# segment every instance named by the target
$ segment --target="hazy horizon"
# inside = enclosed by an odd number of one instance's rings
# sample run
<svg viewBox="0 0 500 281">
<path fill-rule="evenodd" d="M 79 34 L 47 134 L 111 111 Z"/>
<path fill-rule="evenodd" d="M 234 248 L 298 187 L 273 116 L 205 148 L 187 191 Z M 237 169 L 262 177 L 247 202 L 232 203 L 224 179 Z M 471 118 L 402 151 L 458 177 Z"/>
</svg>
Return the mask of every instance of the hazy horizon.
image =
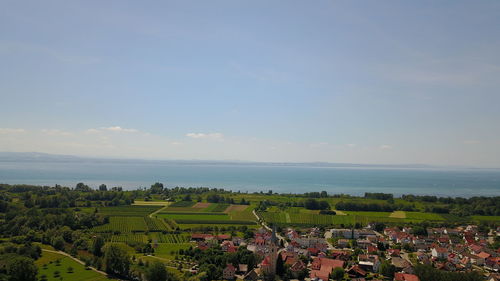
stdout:
<svg viewBox="0 0 500 281">
<path fill-rule="evenodd" d="M 347 2 L 329 1 L 306 2 L 296 1 L 199 1 L 195 3 L 175 1 L 141 3 L 132 1 L 5 1 L 0 6 L 0 151 L 49 153 L 90 157 L 171 160 L 231 160 L 265 162 L 318 162 L 392 165 L 399 164 L 414 164 L 500 168 L 500 78 L 500 2 L 490 1 Z"/>
</svg>

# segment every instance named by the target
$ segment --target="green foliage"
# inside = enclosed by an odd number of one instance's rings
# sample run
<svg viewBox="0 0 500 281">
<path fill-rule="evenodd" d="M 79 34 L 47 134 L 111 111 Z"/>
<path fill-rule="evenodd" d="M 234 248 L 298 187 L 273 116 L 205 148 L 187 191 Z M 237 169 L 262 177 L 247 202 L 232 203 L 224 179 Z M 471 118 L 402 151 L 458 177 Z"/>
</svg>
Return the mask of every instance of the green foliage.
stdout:
<svg viewBox="0 0 500 281">
<path fill-rule="evenodd" d="M 127 252 L 122 248 L 113 244 L 109 244 L 106 248 L 104 260 L 106 267 L 106 272 L 110 274 L 124 277 L 128 276 L 130 264 L 130 258 Z"/>
<path fill-rule="evenodd" d="M 383 276 L 388 277 L 393 278 L 396 271 L 396 267 L 387 261 L 385 261 L 381 263 L 379 270 L 380 274 L 385 275 Z M 423 279 L 421 280 L 425 280 L 427 279 Z"/>
<path fill-rule="evenodd" d="M 164 187 L 163 183 L 156 182 L 155 184 L 151 185 L 150 189 L 148 190 L 153 194 L 159 194 L 163 193 L 164 189 Z"/>
<path fill-rule="evenodd" d="M 164 281 L 169 280 L 172 278 L 168 278 L 169 274 L 166 269 L 165 265 L 162 262 L 156 261 L 151 264 L 150 265 L 146 272 L 146 275 L 147 281 Z"/>
<path fill-rule="evenodd" d="M 480 281 L 484 279 L 479 272 L 475 271 L 467 273 L 460 273 L 450 272 L 438 270 L 432 267 L 427 265 L 417 264 L 415 267 L 415 273 L 419 278 L 420 280 L 431 281 Z"/>
<path fill-rule="evenodd" d="M 9 281 L 36 281 L 36 278 L 38 270 L 34 263 L 32 259 L 26 257 L 20 256 L 16 256 L 8 260 L 7 265 L 7 273 L 10 277 Z"/>
<path fill-rule="evenodd" d="M 343 268 L 339 267 L 335 267 L 330 275 L 330 278 L 336 280 L 342 280 L 344 276 L 345 272 Z"/>
<path fill-rule="evenodd" d="M 102 248 L 104 247 L 105 241 L 103 237 L 99 235 L 98 235 L 94 238 L 92 246 L 92 253 L 96 256 L 100 257 L 103 255 Z"/>
<path fill-rule="evenodd" d="M 306 209 L 313 210 L 326 210 L 330 209 L 330 206 L 328 202 L 326 201 L 320 201 L 313 199 L 309 198 L 304 201 L 304 206 Z"/>
</svg>

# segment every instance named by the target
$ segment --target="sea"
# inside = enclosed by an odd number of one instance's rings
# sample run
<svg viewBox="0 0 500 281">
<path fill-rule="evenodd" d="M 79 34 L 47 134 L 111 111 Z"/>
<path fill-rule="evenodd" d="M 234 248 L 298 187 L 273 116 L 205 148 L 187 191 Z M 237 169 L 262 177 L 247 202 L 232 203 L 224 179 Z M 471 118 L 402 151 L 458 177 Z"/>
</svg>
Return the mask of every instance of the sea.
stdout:
<svg viewBox="0 0 500 281">
<path fill-rule="evenodd" d="M 148 187 L 157 182 L 161 182 L 167 187 L 198 187 L 221 188 L 228 190 L 246 192 L 260 192 L 297 193 L 326 191 L 330 194 L 362 195 L 366 192 L 376 192 L 391 193 L 398 197 L 404 194 L 462 197 L 485 196 L 500 196 L 500 169 L 441 168 L 431 167 L 390 167 L 342 165 L 268 163 L 235 163 L 200 161 L 156 161 L 72 159 L 70 160 L 42 161 L 0 161 L 0 183 L 44 185 L 54 186 L 56 184 L 73 187 L 80 181 L 95 188 L 104 183 L 109 187 L 120 186 L 127 190 Z"/>
</svg>

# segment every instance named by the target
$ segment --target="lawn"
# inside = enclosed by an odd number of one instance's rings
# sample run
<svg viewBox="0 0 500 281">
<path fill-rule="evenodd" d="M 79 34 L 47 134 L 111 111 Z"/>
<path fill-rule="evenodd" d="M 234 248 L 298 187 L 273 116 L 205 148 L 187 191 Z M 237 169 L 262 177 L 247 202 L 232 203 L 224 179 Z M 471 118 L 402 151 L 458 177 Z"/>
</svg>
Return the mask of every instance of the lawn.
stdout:
<svg viewBox="0 0 500 281">
<path fill-rule="evenodd" d="M 196 246 L 192 243 L 159 243 L 155 249 L 155 256 L 162 258 L 169 259 L 174 259 L 174 258 L 176 254 L 180 249 L 184 249 L 183 250 Z"/>
<path fill-rule="evenodd" d="M 95 281 L 112 280 L 105 276 L 91 270 L 86 270 L 84 266 L 68 257 L 53 253 L 43 252 L 43 253 L 42 258 L 37 261 L 37 264 L 39 268 L 38 276 L 39 280 L 56 281 L 64 280 L 73 281 Z M 41 279 L 44 275 L 47 279 Z M 44 260 L 43 256 L 47 256 Z"/>
</svg>

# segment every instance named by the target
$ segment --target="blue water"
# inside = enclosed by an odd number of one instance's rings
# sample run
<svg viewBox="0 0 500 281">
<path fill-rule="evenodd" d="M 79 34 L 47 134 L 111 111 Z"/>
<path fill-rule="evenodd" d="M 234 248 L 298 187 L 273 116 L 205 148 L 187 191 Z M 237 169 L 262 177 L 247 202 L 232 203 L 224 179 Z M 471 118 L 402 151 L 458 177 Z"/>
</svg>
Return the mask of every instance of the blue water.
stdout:
<svg viewBox="0 0 500 281">
<path fill-rule="evenodd" d="M 282 193 L 299 193 L 325 190 L 331 194 L 343 194 L 361 195 L 365 192 L 383 192 L 397 195 L 410 194 L 469 197 L 482 195 L 489 196 L 500 196 L 500 170 L 470 169 L 364 168 L 319 167 L 303 165 L 290 166 L 286 165 L 254 165 L 189 163 L 130 161 L 88 161 L 84 162 L 0 162 L 0 183 L 50 185 L 58 184 L 74 187 L 77 182 L 83 182 L 94 187 L 102 183 L 110 186 L 121 186 L 128 190 L 148 186 L 157 181 L 162 182 L 169 187 L 181 186 L 190 187 L 215 187 L 245 192 L 266 191 L 271 190 Z"/>
</svg>

